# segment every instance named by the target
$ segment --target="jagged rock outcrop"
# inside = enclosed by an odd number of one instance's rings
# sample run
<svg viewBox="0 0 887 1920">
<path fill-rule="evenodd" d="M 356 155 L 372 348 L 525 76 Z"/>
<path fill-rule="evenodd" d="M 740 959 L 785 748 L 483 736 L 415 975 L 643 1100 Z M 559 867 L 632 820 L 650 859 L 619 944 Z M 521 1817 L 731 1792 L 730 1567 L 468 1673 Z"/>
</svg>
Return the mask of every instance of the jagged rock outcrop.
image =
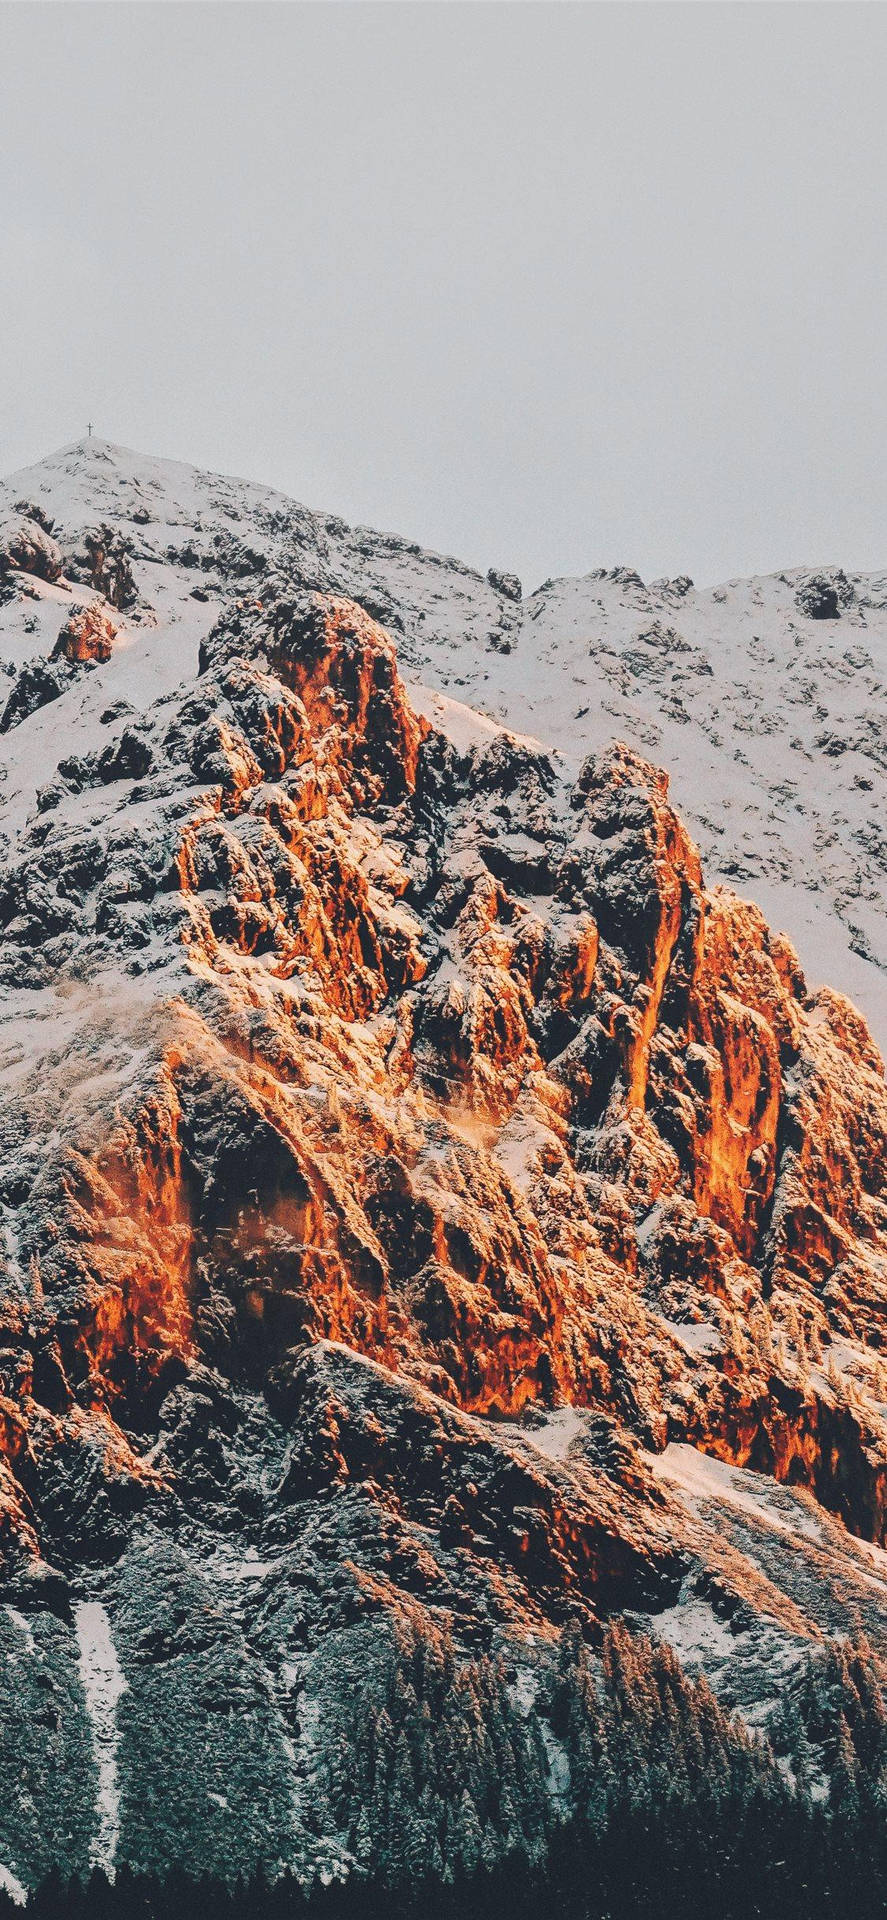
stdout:
<svg viewBox="0 0 887 1920">
<path fill-rule="evenodd" d="M 47 581 L 56 581 L 62 573 L 63 561 L 60 549 L 52 534 L 52 523 L 31 502 L 17 502 L 15 514 L 0 527 L 0 581 L 7 581 L 14 570 Z"/>
<path fill-rule="evenodd" d="M 112 607 L 124 611 L 134 606 L 137 594 L 131 563 L 132 541 L 112 526 L 104 524 L 99 527 L 84 530 L 80 541 L 65 554 L 65 570 L 71 580 L 85 583 L 100 593 Z"/>
<path fill-rule="evenodd" d="M 840 617 L 841 611 L 852 604 L 854 597 L 853 587 L 842 569 L 838 569 L 830 574 L 817 573 L 809 576 L 799 587 L 796 596 L 796 602 L 801 613 L 812 619 L 836 619 Z"/>
<path fill-rule="evenodd" d="M 6 999 L 0 1089 L 0 1597 L 32 1636 L 66 1729 L 69 1779 L 101 1782 L 114 1819 L 67 1812 L 63 1864 L 177 1855 L 168 1808 L 182 1791 L 180 1726 L 201 1758 L 190 1857 L 227 1870 L 261 1856 L 309 1870 L 340 1858 L 341 1835 L 308 1810 L 324 1760 L 323 1729 L 370 1621 L 446 1618 L 464 1647 L 499 1648 L 538 1676 L 554 1632 L 572 1613 L 593 1642 L 614 1610 L 645 1621 L 710 1669 L 725 1695 L 761 1716 L 808 1641 L 862 1618 L 875 1644 L 886 1644 L 887 1396 L 882 1349 L 887 1268 L 887 1086 L 863 1019 L 834 991 L 810 992 L 793 948 L 752 905 L 704 883 L 697 849 L 670 803 L 668 777 L 623 742 L 590 754 L 578 770 L 477 715 L 416 710 L 386 628 L 334 580 L 307 581 L 304 551 L 282 539 L 273 568 L 208 540 L 175 564 L 238 582 L 192 630 L 193 668 L 182 678 L 156 649 L 145 693 L 137 641 L 156 632 L 141 581 L 91 566 L 88 593 L 23 672 L 65 672 L 57 699 L 3 716 L 8 753 L 36 755 L 36 808 L 12 810 L 0 886 L 0 968 Z M 0 1843 L 44 1860 L 13 1796 Z M 44 731 L 81 699 L 97 714 L 70 739 Z M 14 1752 L 39 1771 L 43 1734 L 17 1724 Z M 212 1691 L 240 1704 L 235 1725 L 212 1718 Z M 262 1836 L 245 1810 L 256 1795 L 269 1798 Z M 162 1784 L 150 1818 L 141 1791 L 147 1771 Z"/>
<path fill-rule="evenodd" d="M 64 660 L 75 665 L 91 663 L 104 664 L 110 659 L 117 632 L 115 624 L 101 605 L 94 602 L 86 606 L 73 609 L 61 628 L 51 658 Z"/>
</svg>

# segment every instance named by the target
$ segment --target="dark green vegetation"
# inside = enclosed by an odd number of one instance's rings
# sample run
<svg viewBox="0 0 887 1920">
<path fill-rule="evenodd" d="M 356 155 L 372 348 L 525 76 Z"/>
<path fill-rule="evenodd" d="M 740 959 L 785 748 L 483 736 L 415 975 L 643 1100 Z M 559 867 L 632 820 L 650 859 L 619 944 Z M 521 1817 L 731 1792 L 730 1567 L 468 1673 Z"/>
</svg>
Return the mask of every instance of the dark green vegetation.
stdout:
<svg viewBox="0 0 887 1920">
<path fill-rule="evenodd" d="M 705 1681 L 689 1680 L 669 1650 L 613 1626 L 598 1654 L 590 1655 L 577 1629 L 568 1626 L 534 1706 L 520 1698 L 502 1663 L 486 1655 L 459 1664 L 447 1636 L 405 1632 L 392 1652 L 381 1697 L 375 1677 L 337 1731 L 327 1788 L 350 1842 L 351 1870 L 346 1881 L 302 1887 L 288 1875 L 270 1885 L 264 1877 L 229 1888 L 210 1878 L 136 1876 L 123 1868 L 112 1887 L 97 1873 L 85 1884 L 47 1880 L 29 1901 L 29 1920 L 247 1920 L 419 1920 L 497 1920 L 500 1914 L 524 1920 L 666 1920 L 692 1914 L 695 1919 L 864 1920 L 887 1911 L 887 1669 L 865 1645 L 817 1649 L 765 1740 L 754 1738 L 721 1709 Z"/>
</svg>

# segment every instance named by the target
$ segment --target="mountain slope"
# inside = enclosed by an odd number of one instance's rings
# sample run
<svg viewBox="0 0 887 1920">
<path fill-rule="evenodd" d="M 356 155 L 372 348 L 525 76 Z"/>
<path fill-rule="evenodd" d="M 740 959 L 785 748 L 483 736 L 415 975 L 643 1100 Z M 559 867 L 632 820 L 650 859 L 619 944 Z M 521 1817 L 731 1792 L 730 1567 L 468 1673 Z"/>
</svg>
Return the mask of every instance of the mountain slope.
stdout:
<svg viewBox="0 0 887 1920">
<path fill-rule="evenodd" d="M 239 486 L 93 447 L 76 449 L 9 488 L 0 628 L 10 671 L 0 737 L 5 774 L 0 902 L 0 1183 L 5 1243 L 0 1356 L 0 1535 L 7 1684 L 0 1864 L 27 1885 L 51 1864 L 144 1864 L 348 1870 L 351 1842 L 330 1780 L 354 1688 L 380 1675 L 399 1632 L 449 1633 L 459 1655 L 500 1654 L 547 1754 L 544 1793 L 557 1805 L 565 1759 L 541 1706 L 558 1631 L 573 1620 L 594 1646 L 614 1613 L 664 1638 L 755 1726 L 767 1726 L 822 1636 L 859 1630 L 887 1653 L 887 1394 L 881 1353 L 887 1268 L 887 1095 L 880 1058 L 860 1015 L 834 990 L 809 991 L 793 948 L 747 903 L 704 885 L 697 850 L 670 802 L 667 778 L 624 744 L 559 756 L 432 690 L 412 699 L 398 659 L 513 658 L 514 589 Z"/>
<path fill-rule="evenodd" d="M 792 939 L 813 982 L 835 984 L 862 1008 L 883 1050 L 887 1045 L 887 881 L 883 815 L 887 650 L 887 575 L 845 575 L 840 569 L 804 570 L 697 591 L 686 578 L 644 585 L 629 567 L 548 583 L 523 601 L 513 575 L 481 575 L 400 538 L 348 527 L 333 515 L 313 513 L 266 489 L 90 441 L 73 446 L 0 484 L 0 517 L 14 523 L 17 499 L 43 501 L 73 546 L 103 523 L 131 545 L 140 587 L 160 634 L 173 631 L 184 662 L 222 603 L 275 564 L 283 548 L 306 588 L 346 592 L 390 628 L 410 690 L 424 708 L 423 683 L 534 736 L 563 755 L 575 774 L 586 752 L 617 737 L 670 770 L 673 797 L 701 850 L 708 875 L 748 892 Z M 151 678 L 176 670 L 169 648 L 149 647 Z M 6 647 L 27 648 L 27 636 L 6 627 Z"/>
</svg>

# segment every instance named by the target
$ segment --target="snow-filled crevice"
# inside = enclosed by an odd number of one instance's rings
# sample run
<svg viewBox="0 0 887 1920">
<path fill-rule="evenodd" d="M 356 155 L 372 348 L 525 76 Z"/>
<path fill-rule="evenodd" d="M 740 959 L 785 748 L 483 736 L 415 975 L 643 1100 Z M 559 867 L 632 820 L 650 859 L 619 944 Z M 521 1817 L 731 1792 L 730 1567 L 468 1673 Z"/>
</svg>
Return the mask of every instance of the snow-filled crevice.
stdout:
<svg viewBox="0 0 887 1920">
<path fill-rule="evenodd" d="M 92 1742 L 98 1777 L 96 1801 L 97 1823 L 90 1850 L 90 1864 L 99 1868 L 112 1880 L 119 1836 L 120 1806 L 117 1760 L 119 1737 L 117 1725 L 117 1703 L 127 1686 L 114 1647 L 107 1611 L 99 1602 L 80 1602 L 74 1611 L 79 1653 L 79 1669 L 91 1728 Z"/>
<path fill-rule="evenodd" d="M 0 1892 L 8 1896 L 16 1906 L 25 1906 L 27 1899 L 27 1890 L 13 1871 L 7 1866 L 0 1863 Z"/>
<path fill-rule="evenodd" d="M 33 1632 L 26 1618 L 15 1608 L 11 1605 L 7 1604 L 4 1609 L 10 1622 L 20 1635 L 24 1644 L 23 1650 L 26 1655 L 31 1656 L 35 1651 L 35 1641 Z"/>
</svg>

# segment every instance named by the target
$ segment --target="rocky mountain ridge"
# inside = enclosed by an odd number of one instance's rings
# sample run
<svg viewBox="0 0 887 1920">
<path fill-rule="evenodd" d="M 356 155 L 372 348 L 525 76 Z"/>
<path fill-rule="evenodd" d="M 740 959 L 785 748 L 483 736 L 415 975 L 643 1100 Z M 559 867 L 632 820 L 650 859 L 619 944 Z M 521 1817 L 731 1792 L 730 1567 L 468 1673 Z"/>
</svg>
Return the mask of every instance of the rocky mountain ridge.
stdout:
<svg viewBox="0 0 887 1920">
<path fill-rule="evenodd" d="M 880 1056 L 859 1013 L 834 989 L 810 990 L 794 948 L 748 903 L 704 883 L 697 849 L 671 804 L 667 777 L 625 741 L 562 755 L 402 676 L 400 660 L 518 659 L 517 587 L 201 475 L 174 538 L 168 476 L 100 444 L 77 449 L 8 506 L 0 617 L 8 690 L 0 723 L 5 847 L 0 885 L 0 1184 L 5 1240 L 0 1357 L 0 1523 L 10 1701 L 0 1862 L 24 1886 L 51 1864 L 178 1861 L 345 1871 L 348 1850 L 327 1785 L 331 1734 L 350 1688 L 400 1622 L 446 1623 L 460 1647 L 500 1651 L 531 1702 L 566 1619 L 594 1642 L 613 1613 L 648 1626 L 761 1728 L 821 1638 L 860 1627 L 886 1651 L 887 1381 L 882 1354 L 887 1258 L 887 1093 Z"/>
<path fill-rule="evenodd" d="M 631 567 L 600 568 L 581 578 L 549 581 L 524 597 L 516 576 L 492 567 L 487 576 L 395 535 L 351 528 L 333 514 L 314 513 L 270 489 L 139 455 L 94 439 L 64 450 L 0 484 L 0 519 L 13 539 L 61 544 L 79 582 L 98 581 L 118 605 L 135 568 L 144 615 L 154 626 L 150 683 L 155 693 L 179 656 L 182 672 L 220 607 L 276 568 L 281 551 L 304 588 L 347 593 L 391 631 L 410 696 L 444 728 L 459 726 L 457 699 L 558 752 L 575 775 L 587 753 L 617 737 L 670 772 L 674 800 L 700 848 L 710 883 L 721 880 L 756 899 L 770 922 L 787 930 L 813 983 L 837 986 L 862 1009 L 883 1051 L 887 1046 L 885 847 L 882 820 L 887 662 L 887 574 L 858 574 L 820 565 L 697 591 L 686 575 L 645 584 Z M 4 628 L 6 661 L 34 652 L 21 621 Z M 56 521 L 55 536 L 15 511 L 18 500 Z M 124 698 L 142 699 L 131 656 Z M 63 724 L 76 730 L 77 702 L 71 702 Z"/>
</svg>

